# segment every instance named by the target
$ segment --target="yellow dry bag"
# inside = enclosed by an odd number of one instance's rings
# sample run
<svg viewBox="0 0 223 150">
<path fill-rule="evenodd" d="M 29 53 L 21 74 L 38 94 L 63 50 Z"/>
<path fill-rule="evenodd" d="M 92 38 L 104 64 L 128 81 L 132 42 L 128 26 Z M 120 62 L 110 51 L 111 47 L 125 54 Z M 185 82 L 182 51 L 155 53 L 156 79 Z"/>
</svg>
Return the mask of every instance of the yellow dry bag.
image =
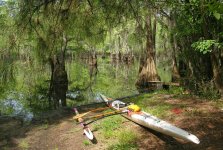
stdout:
<svg viewBox="0 0 223 150">
<path fill-rule="evenodd" d="M 140 111 L 140 107 L 134 104 L 132 104 L 128 106 L 128 109 L 134 112 L 139 112 Z"/>
</svg>

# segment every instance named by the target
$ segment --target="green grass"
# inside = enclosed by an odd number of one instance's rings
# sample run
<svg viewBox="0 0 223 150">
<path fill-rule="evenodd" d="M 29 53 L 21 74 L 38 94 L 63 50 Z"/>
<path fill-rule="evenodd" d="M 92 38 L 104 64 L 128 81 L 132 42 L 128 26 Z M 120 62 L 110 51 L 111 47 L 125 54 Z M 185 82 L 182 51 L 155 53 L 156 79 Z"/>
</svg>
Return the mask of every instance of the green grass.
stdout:
<svg viewBox="0 0 223 150">
<path fill-rule="evenodd" d="M 181 87 L 177 87 L 174 86 L 170 87 L 170 89 L 166 92 L 169 94 L 182 95 L 184 91 L 185 90 Z"/>
<path fill-rule="evenodd" d="M 157 94 L 163 93 L 166 92 L 162 90 L 157 92 L 145 94 L 133 99 L 131 99 L 132 102 L 139 106 L 142 110 L 158 117 L 164 117 L 168 115 L 168 113 L 166 113 L 174 107 L 170 104 L 158 99 Z"/>
<path fill-rule="evenodd" d="M 102 129 L 102 134 L 104 137 L 104 138 L 108 139 L 113 138 L 117 136 L 117 131 L 118 133 L 117 129 L 121 127 L 123 120 L 124 122 L 124 117 L 123 119 L 120 115 L 117 115 L 109 117 L 103 119 L 103 121 L 99 124 L 97 124 L 92 128 L 97 129 Z"/>
<path fill-rule="evenodd" d="M 109 139 L 113 144 L 107 148 L 110 150 L 135 150 L 137 149 L 137 145 L 136 142 L 137 136 L 132 130 L 124 128 L 123 123 L 126 120 L 120 115 L 114 115 L 116 116 L 111 116 L 103 119 L 102 122 L 99 123 L 94 125 L 93 128 L 94 129 L 98 129 L 101 133 L 102 137 L 100 138 Z"/>
<path fill-rule="evenodd" d="M 19 142 L 19 147 L 23 150 L 28 150 L 29 149 L 29 145 L 27 141 L 25 140 L 21 140 L 23 141 Z"/>
<path fill-rule="evenodd" d="M 182 87 L 170 87 L 170 89 L 168 90 L 159 90 L 154 92 L 148 93 L 141 95 L 136 98 L 133 98 L 129 100 L 134 103 L 140 107 L 143 111 L 150 113 L 155 116 L 163 118 L 168 116 L 171 109 L 173 109 L 175 106 L 171 104 L 166 102 L 162 99 L 159 98 L 159 96 L 166 95 L 171 95 L 176 98 L 176 97 L 180 98 L 184 98 L 191 97 L 191 95 L 185 94 L 183 94 L 184 90 Z M 186 106 L 184 105 L 180 105 L 176 107 L 184 108 Z"/>
<path fill-rule="evenodd" d="M 118 143 L 118 144 L 113 145 L 108 148 L 108 150 L 138 150 L 137 145 L 135 144 L 130 143 L 126 143 L 122 144 Z"/>
<path fill-rule="evenodd" d="M 89 146 L 90 144 L 89 140 L 84 140 L 83 143 L 85 146 Z"/>
<path fill-rule="evenodd" d="M 108 146 L 108 150 L 135 150 L 139 149 L 136 147 L 138 147 L 136 142 L 137 140 L 137 135 L 133 132 L 128 129 L 129 130 L 124 130 L 120 132 L 119 133 L 117 137 L 119 142 L 110 146 L 109 148 Z"/>
<path fill-rule="evenodd" d="M 220 101 L 213 101 L 213 105 L 219 109 L 222 109 L 223 111 L 223 100 L 218 100 Z"/>
<path fill-rule="evenodd" d="M 118 138 L 121 143 L 132 143 L 130 142 L 135 143 L 136 139 L 137 139 L 137 135 L 132 131 L 129 130 L 131 129 L 127 129 L 119 133 Z"/>
<path fill-rule="evenodd" d="M 144 111 L 152 114 L 157 117 L 161 117 L 162 118 L 167 116 L 169 111 L 173 108 L 170 104 L 164 103 L 160 103 L 160 104 L 154 107 L 147 107 L 143 109 Z"/>
</svg>

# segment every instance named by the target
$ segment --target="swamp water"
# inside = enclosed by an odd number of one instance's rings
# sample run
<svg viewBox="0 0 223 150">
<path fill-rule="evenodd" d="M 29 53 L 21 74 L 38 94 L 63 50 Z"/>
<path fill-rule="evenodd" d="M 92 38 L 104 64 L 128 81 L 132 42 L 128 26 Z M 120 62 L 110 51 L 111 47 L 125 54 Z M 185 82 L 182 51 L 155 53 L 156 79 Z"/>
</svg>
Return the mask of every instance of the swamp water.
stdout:
<svg viewBox="0 0 223 150">
<path fill-rule="evenodd" d="M 90 66 L 85 59 L 77 59 L 73 60 L 71 59 L 67 60 L 66 65 L 67 75 L 68 73 L 69 86 L 67 94 L 67 98 L 68 106 L 74 106 L 86 104 L 100 101 L 99 92 L 110 97 L 115 98 L 133 95 L 138 93 L 135 84 L 138 76 L 139 62 L 136 58 L 131 64 L 119 62 L 112 62 L 110 58 L 103 59 L 98 55 L 97 64 L 97 68 L 94 66 Z M 47 95 L 50 78 L 50 69 L 48 65 L 43 66 L 39 66 L 37 62 L 23 61 L 17 61 L 14 67 L 15 71 L 14 78 L 5 91 L 1 96 L 0 101 L 0 113 L 3 115 L 18 116 L 23 117 L 24 121 L 29 121 L 37 114 L 42 111 L 46 111 L 48 106 L 48 99 Z M 159 73 L 161 73 L 161 79 L 163 73 L 163 79 L 165 80 L 167 74 L 159 71 L 163 69 L 158 69 Z"/>
</svg>

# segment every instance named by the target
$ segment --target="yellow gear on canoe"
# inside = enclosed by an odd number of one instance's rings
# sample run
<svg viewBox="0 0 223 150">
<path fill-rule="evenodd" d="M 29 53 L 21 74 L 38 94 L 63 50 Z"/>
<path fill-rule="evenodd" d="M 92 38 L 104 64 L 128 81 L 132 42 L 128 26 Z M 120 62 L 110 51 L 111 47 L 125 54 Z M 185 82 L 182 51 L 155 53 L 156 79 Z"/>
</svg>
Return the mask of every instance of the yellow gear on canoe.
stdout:
<svg viewBox="0 0 223 150">
<path fill-rule="evenodd" d="M 130 110 L 134 112 L 139 112 L 141 110 L 139 106 L 134 104 L 132 104 L 128 106 L 128 110 Z"/>
</svg>

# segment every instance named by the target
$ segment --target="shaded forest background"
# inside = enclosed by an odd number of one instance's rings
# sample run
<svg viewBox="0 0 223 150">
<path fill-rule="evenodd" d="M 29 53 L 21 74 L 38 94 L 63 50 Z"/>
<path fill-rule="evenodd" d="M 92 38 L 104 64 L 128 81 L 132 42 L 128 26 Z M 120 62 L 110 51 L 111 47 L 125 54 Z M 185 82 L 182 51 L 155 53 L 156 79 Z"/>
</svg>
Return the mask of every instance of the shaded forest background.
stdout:
<svg viewBox="0 0 223 150">
<path fill-rule="evenodd" d="M 19 69 L 14 66 L 20 60 L 25 62 L 33 68 L 33 74 L 30 78 L 35 77 L 36 82 L 26 82 L 27 91 L 31 94 L 45 91 L 46 98 L 48 108 L 59 108 L 59 100 L 63 106 L 67 106 L 66 95 L 69 83 L 67 73 L 66 62 L 73 54 L 79 56 L 84 53 L 88 55 L 90 66 L 97 66 L 97 57 L 104 57 L 108 55 L 113 59 L 117 61 L 124 61 L 128 63 L 132 61 L 136 58 L 140 59 L 138 78 L 136 85 L 139 89 L 144 88 L 151 82 L 156 82 L 160 81 L 159 72 L 166 71 L 171 72 L 171 77 L 167 82 L 179 82 L 184 88 L 197 95 L 217 99 L 223 95 L 223 4 L 222 0 L 188 0 L 184 1 L 170 0 L 163 1 L 149 0 L 117 0 L 113 1 L 101 0 L 21 0 L 7 0 L 9 1 L 0 0 L 0 94 L 3 98 L 9 89 L 20 83 L 15 77 L 15 72 Z M 46 67 L 51 70 L 50 74 L 44 74 L 46 80 L 40 80 L 34 75 L 36 71 L 44 71 Z M 157 65 L 164 65 L 164 70 L 158 70 Z M 28 97 L 27 101 L 32 101 Z"/>
</svg>

